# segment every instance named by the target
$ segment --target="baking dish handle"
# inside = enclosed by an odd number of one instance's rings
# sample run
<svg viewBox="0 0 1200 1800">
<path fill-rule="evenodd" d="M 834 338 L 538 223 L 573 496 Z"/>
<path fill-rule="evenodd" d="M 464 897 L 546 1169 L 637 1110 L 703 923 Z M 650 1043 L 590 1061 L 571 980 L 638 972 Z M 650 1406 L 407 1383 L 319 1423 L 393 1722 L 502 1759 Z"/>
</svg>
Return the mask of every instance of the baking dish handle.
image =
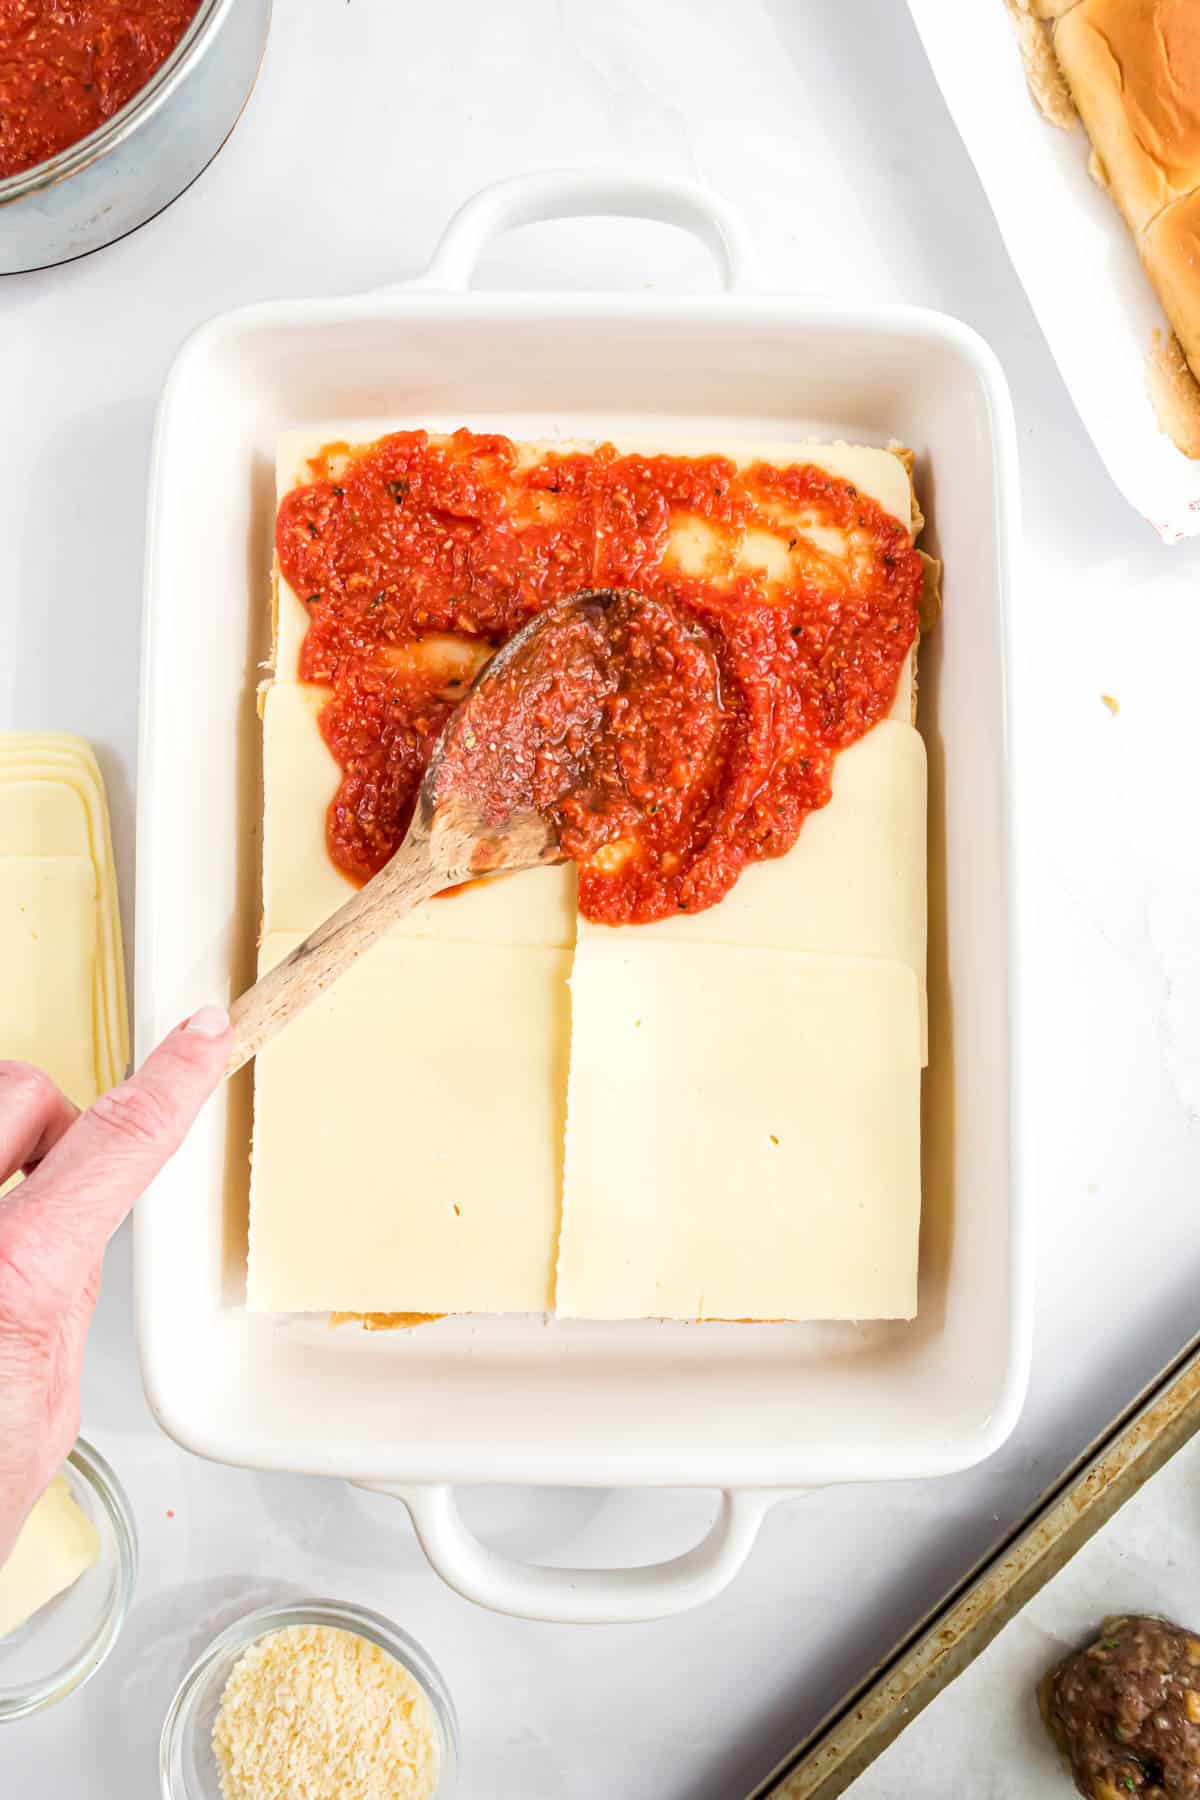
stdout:
<svg viewBox="0 0 1200 1800">
<path fill-rule="evenodd" d="M 448 223 L 426 273 L 403 287 L 442 290 L 466 290 L 487 243 L 507 230 L 524 225 L 582 216 L 618 216 L 658 221 L 684 229 L 704 243 L 717 263 L 725 290 L 736 291 L 757 287 L 753 248 L 738 214 L 720 196 L 689 180 L 566 169 L 523 174 L 487 186 L 462 205 Z"/>
<path fill-rule="evenodd" d="M 469 1531 L 461 1517 L 452 1486 L 361 1482 L 356 1485 L 401 1499 L 409 1511 L 419 1541 L 435 1573 L 461 1596 L 493 1611 L 520 1618 L 553 1623 L 612 1624 L 651 1620 L 686 1611 L 718 1596 L 739 1572 L 752 1549 L 765 1514 L 779 1501 L 805 1491 L 789 1489 L 723 1490 L 716 1520 L 702 1540 L 682 1555 L 657 1564 L 615 1569 L 549 1567 L 511 1560 L 488 1548 Z"/>
</svg>

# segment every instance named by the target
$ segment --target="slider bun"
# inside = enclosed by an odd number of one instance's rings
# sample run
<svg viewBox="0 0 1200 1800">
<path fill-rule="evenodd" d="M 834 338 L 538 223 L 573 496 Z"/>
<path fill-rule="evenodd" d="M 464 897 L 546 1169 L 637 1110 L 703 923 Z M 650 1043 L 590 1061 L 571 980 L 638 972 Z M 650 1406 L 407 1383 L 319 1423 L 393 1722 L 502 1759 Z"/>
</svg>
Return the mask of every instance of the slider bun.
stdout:
<svg viewBox="0 0 1200 1800">
<path fill-rule="evenodd" d="M 1079 0 L 1054 26 L 1054 48 L 1113 195 L 1135 235 L 1164 207 L 1200 184 L 1200 4 L 1195 0 Z"/>
</svg>

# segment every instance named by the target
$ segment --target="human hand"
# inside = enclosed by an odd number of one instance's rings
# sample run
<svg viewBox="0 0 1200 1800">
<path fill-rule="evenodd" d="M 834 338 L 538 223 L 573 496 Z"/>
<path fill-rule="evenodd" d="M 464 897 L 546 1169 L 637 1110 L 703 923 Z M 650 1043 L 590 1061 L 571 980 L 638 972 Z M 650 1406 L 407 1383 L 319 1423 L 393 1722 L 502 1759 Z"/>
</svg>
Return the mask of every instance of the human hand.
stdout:
<svg viewBox="0 0 1200 1800">
<path fill-rule="evenodd" d="M 44 1073 L 27 1064 L 0 1061 L 0 1184 L 21 1169 L 28 1177 L 0 1200 L 0 1565 L 5 1561 L 27 1514 L 72 1447 L 78 1434 L 80 1377 L 85 1339 L 98 1295 L 104 1249 L 134 1203 L 178 1146 L 222 1075 L 229 1053 L 228 1017 L 220 1009 L 206 1006 L 168 1036 L 132 1077 L 103 1095 L 82 1115 Z"/>
</svg>

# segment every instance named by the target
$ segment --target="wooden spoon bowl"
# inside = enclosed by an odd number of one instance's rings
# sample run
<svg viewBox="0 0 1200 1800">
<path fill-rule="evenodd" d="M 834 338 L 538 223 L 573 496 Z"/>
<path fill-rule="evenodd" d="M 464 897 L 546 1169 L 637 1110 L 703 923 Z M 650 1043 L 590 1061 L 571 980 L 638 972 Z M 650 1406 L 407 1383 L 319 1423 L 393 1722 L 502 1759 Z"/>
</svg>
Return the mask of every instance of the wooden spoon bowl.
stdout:
<svg viewBox="0 0 1200 1800">
<path fill-rule="evenodd" d="M 482 669 L 442 731 L 421 784 L 411 826 L 402 844 L 384 868 L 237 1000 L 232 1007 L 233 1046 L 226 1072 L 230 1075 L 247 1062 L 400 919 L 437 893 L 469 881 L 563 861 L 558 829 L 545 807 L 574 777 L 575 761 L 561 754 L 564 732 L 574 732 L 581 756 L 600 721 L 612 653 L 605 630 L 616 601 L 627 620 L 631 606 L 653 611 L 658 604 L 625 590 L 583 590 L 535 615 Z M 556 753 L 548 769 L 545 751 L 551 745 Z"/>
</svg>

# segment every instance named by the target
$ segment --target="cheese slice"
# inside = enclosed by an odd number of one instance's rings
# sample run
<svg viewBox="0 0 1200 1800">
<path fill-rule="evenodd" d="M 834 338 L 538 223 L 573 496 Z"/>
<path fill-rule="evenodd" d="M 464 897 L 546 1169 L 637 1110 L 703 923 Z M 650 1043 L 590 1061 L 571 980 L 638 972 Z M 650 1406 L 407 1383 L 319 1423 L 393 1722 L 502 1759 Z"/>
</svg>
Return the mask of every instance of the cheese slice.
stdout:
<svg viewBox="0 0 1200 1800">
<path fill-rule="evenodd" d="M 408 941 L 391 935 L 374 948 L 258 1056 L 257 1062 L 247 1303 L 254 1311 L 525 1312 L 551 1309 L 559 1215 L 567 1056 L 569 951 L 533 947 Z M 276 934 L 263 944 L 261 966 L 271 967 L 299 940 Z"/>
<path fill-rule="evenodd" d="M 557 1277 L 557 1309 L 561 1315 L 592 1318 L 907 1319 L 915 1314 L 920 1183 L 920 1016 L 917 978 L 909 966 L 889 960 L 648 941 L 630 929 L 590 943 L 571 973 L 573 1029 L 562 1228 Z"/>
<path fill-rule="evenodd" d="M 639 941 L 878 956 L 907 964 L 917 977 L 922 1023 L 922 1052 L 924 1061 L 927 893 L 926 854 L 927 767 L 924 742 L 913 726 L 893 719 L 881 722 L 836 759 L 830 804 L 806 818 L 796 844 L 784 857 L 746 867 L 731 892 L 715 907 L 634 927 L 607 927 L 579 917 L 577 959 L 586 961 L 594 944 L 635 934 Z"/>
<path fill-rule="evenodd" d="M 320 733 L 317 717 L 329 694 L 319 687 L 282 682 L 271 685 L 264 700 L 264 933 L 287 931 L 307 934 L 356 891 L 353 883 L 335 866 L 326 848 L 325 811 L 339 784 L 340 772 Z M 567 948 L 574 942 L 576 877 L 573 866 L 563 865 L 474 883 L 422 906 L 395 926 L 391 935 L 406 938 Z"/>
<path fill-rule="evenodd" d="M 618 434 L 608 439 L 621 454 L 723 456 L 741 467 L 761 461 L 780 466 L 810 463 L 851 482 L 910 529 L 913 521 L 912 485 L 904 460 L 893 450 L 844 444 L 741 442 L 714 444 L 683 438 L 646 439 Z M 374 441 L 391 430 L 411 428 L 374 423 L 355 426 L 344 422 L 282 434 L 277 446 L 276 470 L 278 499 L 312 479 L 309 461 L 330 444 Z M 275 565 L 275 680 L 282 682 L 298 682 L 300 649 L 308 626 L 308 610 Z M 565 440 L 533 440 L 519 445 L 521 461 L 527 465 L 550 453 L 562 455 L 595 448 L 595 441 Z M 837 535 L 813 526 L 802 513 L 780 514 L 801 537 L 835 553 L 841 546 Z M 688 520 L 677 521 L 674 550 L 684 559 L 697 533 Z"/>
<path fill-rule="evenodd" d="M 83 739 L 65 733 L 0 733 L 0 872 L 10 860 L 30 865 L 11 877 L 0 874 L 14 931 L 19 915 L 27 944 L 36 945 L 45 963 L 39 994 L 72 992 L 82 958 L 91 959 L 91 993 L 86 1025 L 54 1015 L 43 999 L 37 1007 L 38 1031 L 35 1038 L 24 1021 L 35 1016 L 23 998 L 33 977 L 11 945 L 0 1011 L 4 1042 L 17 1047 L 0 1053 L 25 1056 L 45 1066 L 64 1070 L 66 1090 L 82 1105 L 121 1078 L 129 1062 L 129 1034 L 117 882 L 104 784 L 93 751 Z M 33 865 L 59 859 L 70 866 L 57 873 Z M 32 910 L 44 904 L 48 911 L 39 924 Z M 90 905 L 80 898 L 91 884 Z"/>
<path fill-rule="evenodd" d="M 0 1568 L 0 1640 L 15 1631 L 45 1605 L 72 1586 L 99 1559 L 100 1541 L 96 1527 L 79 1506 L 64 1475 L 55 1476 L 28 1516 L 9 1557 Z"/>
<path fill-rule="evenodd" d="M 98 1091 L 94 1034 L 94 997 L 98 927 L 95 871 L 87 858 L 61 857 L 0 859 L 0 937 L 5 963 L 4 981 L 0 986 L 0 1057 L 34 1063 L 43 1068 L 78 1106 L 87 1107 Z"/>
<path fill-rule="evenodd" d="M 306 608 L 276 569 L 275 676 L 263 699 L 264 789 L 263 931 L 310 931 L 354 892 L 352 883 L 333 865 L 325 845 L 325 816 L 340 781 L 338 765 L 322 739 L 317 719 L 329 693 L 298 681 L 299 652 L 309 622 Z M 575 939 L 575 875 L 566 866 L 480 884 L 422 908 L 395 928 L 399 935 L 448 941 L 525 943 L 565 948 Z M 719 451 L 741 466 L 760 460 L 782 465 L 810 462 L 852 482 L 908 527 L 913 515 L 912 487 L 905 461 L 894 451 L 842 444 L 734 442 Z M 278 498 L 312 478 L 309 460 L 330 444 L 377 439 L 387 427 L 339 423 L 282 434 L 277 447 Z M 619 452 L 643 454 L 712 455 L 712 444 L 684 439 L 670 441 L 618 436 L 613 440 Z M 594 447 L 576 440 L 538 440 L 519 446 L 522 461 Z M 914 657 L 910 655 L 901 674 L 892 716 L 911 721 L 914 701 Z M 799 535 L 812 539 L 836 538 L 797 515 L 791 522 Z"/>
<path fill-rule="evenodd" d="M 82 794 L 70 782 L 44 778 L 25 778 L 23 773 L 11 780 L 0 772 L 0 854 L 27 856 L 74 856 L 91 854 L 87 807 Z"/>
</svg>

